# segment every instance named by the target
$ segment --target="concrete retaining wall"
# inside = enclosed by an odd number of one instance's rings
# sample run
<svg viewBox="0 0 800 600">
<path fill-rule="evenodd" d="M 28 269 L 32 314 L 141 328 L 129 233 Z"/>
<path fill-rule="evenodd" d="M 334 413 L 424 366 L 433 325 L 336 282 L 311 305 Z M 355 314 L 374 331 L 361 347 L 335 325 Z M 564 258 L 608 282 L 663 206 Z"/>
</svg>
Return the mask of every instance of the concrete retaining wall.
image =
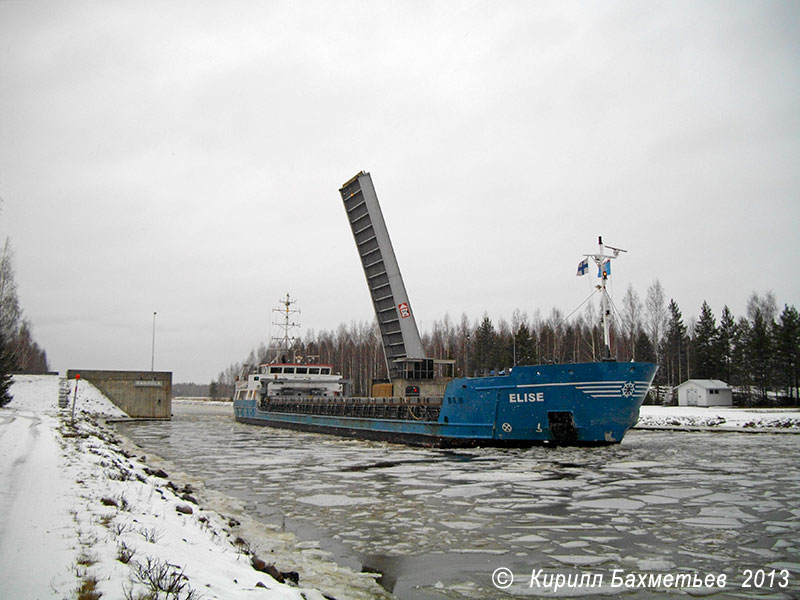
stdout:
<svg viewBox="0 0 800 600">
<path fill-rule="evenodd" d="M 116 371 L 71 369 L 66 372 L 69 379 L 74 379 L 77 374 L 91 383 L 107 396 L 112 402 L 131 417 L 140 418 L 171 419 L 171 396 L 172 372 L 134 371 Z"/>
</svg>

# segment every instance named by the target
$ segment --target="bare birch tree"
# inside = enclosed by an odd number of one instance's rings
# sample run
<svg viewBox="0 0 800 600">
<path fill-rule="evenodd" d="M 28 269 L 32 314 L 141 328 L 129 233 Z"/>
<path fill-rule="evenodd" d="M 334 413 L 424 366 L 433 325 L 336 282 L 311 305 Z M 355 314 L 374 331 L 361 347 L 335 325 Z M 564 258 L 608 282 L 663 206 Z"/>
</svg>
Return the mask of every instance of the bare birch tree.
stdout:
<svg viewBox="0 0 800 600">
<path fill-rule="evenodd" d="M 622 301 L 622 310 L 623 326 L 627 335 L 630 355 L 631 359 L 636 360 L 635 338 L 637 330 L 641 325 L 642 315 L 642 304 L 637 293 L 630 283 L 625 294 Z"/>
<path fill-rule="evenodd" d="M 651 284 L 648 289 L 645 305 L 647 317 L 647 322 L 646 329 L 654 350 L 657 357 L 661 356 L 662 341 L 666 325 L 668 313 L 665 292 L 660 282 L 657 278 Z"/>
</svg>

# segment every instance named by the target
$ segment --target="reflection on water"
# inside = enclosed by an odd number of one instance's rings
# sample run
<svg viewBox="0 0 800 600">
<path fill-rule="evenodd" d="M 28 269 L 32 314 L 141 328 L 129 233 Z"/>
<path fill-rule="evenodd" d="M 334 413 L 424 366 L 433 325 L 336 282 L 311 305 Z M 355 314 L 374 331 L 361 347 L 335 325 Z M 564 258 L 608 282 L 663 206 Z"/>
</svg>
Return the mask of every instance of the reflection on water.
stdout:
<svg viewBox="0 0 800 600">
<path fill-rule="evenodd" d="M 631 432 L 620 446 L 597 448 L 478 449 L 462 451 L 423 449 L 237 424 L 228 413 L 176 404 L 173 422 L 119 424 L 120 430 L 142 446 L 175 463 L 179 469 L 205 480 L 207 486 L 245 500 L 257 518 L 293 529 L 301 539 L 319 540 L 320 547 L 346 566 L 382 574 L 381 584 L 401 598 L 481 598 L 531 594 L 531 572 L 540 569 L 547 573 L 600 573 L 609 584 L 614 568 L 629 573 L 726 573 L 729 583 L 722 596 L 794 598 L 800 590 L 800 476 L 797 464 L 800 436 L 697 433 Z M 788 569 L 790 589 L 740 590 L 744 569 Z M 496 590 L 490 578 L 494 570 L 502 566 L 513 571 L 515 583 L 505 591 Z M 629 597 L 663 597 L 667 590 L 640 589 Z"/>
</svg>

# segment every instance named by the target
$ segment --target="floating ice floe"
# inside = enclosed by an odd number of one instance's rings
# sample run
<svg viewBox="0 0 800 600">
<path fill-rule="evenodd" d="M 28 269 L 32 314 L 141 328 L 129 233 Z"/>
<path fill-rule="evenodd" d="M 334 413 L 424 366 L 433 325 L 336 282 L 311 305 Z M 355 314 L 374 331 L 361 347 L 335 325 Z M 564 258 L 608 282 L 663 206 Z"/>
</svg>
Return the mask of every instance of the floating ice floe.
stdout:
<svg viewBox="0 0 800 600">
<path fill-rule="evenodd" d="M 318 494 L 310 496 L 297 498 L 298 502 L 324 507 L 349 506 L 363 504 L 368 504 L 376 502 L 374 498 L 358 497 L 350 497 L 341 495 L 327 494 Z"/>
</svg>

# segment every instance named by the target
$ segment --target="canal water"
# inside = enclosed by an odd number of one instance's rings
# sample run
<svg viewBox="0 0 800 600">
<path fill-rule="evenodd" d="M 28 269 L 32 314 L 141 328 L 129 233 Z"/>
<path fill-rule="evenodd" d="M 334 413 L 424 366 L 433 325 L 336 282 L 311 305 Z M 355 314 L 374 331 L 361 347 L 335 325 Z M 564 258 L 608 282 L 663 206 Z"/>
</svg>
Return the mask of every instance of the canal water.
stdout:
<svg viewBox="0 0 800 600">
<path fill-rule="evenodd" d="M 725 598 L 798 598 L 800 590 L 800 435 L 630 431 L 621 445 L 599 448 L 555 448 L 446 450 L 424 449 L 237 424 L 228 407 L 175 404 L 173 421 L 117 424 L 121 433 L 211 488 L 243 500 L 254 518 L 293 531 L 301 540 L 315 541 L 338 562 L 357 571 L 381 573 L 380 584 L 402 599 L 545 597 L 586 597 L 624 593 L 630 598 L 660 598 L 677 593 Z"/>
</svg>

